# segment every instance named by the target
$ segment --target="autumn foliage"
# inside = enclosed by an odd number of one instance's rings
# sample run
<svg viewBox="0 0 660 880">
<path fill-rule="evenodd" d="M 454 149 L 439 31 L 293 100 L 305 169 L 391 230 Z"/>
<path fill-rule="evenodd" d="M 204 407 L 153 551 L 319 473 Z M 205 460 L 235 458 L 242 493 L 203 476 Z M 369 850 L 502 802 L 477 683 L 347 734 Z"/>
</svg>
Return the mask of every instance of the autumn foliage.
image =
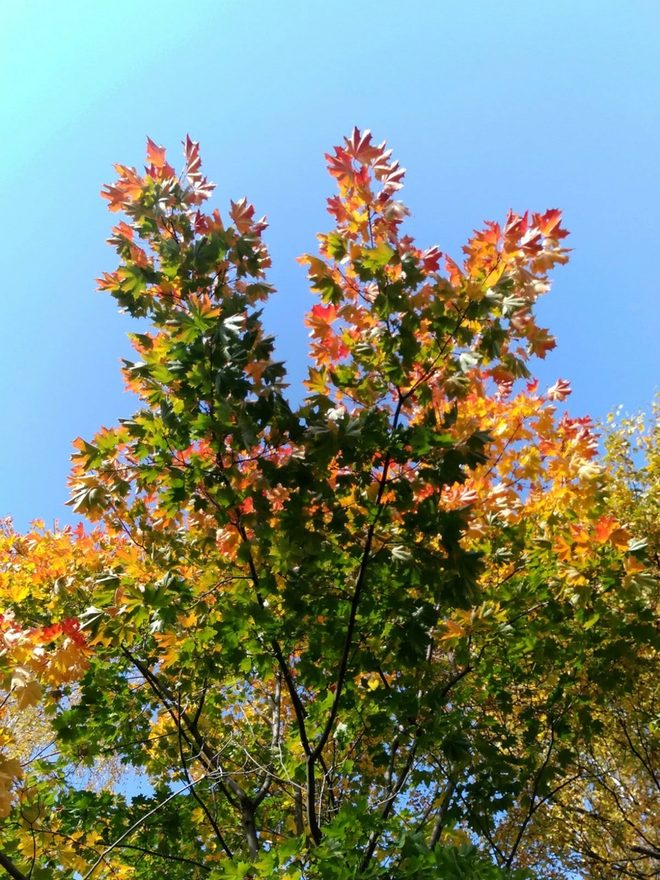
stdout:
<svg viewBox="0 0 660 880">
<path fill-rule="evenodd" d="M 532 364 L 556 345 L 536 319 L 535 304 L 549 289 L 548 272 L 569 259 L 559 210 L 509 216 L 473 234 L 459 262 L 403 233 L 407 209 L 398 197 L 405 173 L 385 146 L 358 129 L 325 158 L 338 191 L 327 201 L 334 228 L 319 236 L 319 254 L 303 256 L 315 301 L 306 317 L 310 363 L 305 393 L 287 396 L 286 371 L 262 322 L 261 305 L 271 294 L 265 221 L 245 199 L 206 212 L 213 187 L 202 173 L 198 145 L 187 137 L 180 174 L 150 139 L 144 173 L 122 165 L 102 194 L 119 219 L 110 238 L 120 264 L 98 282 L 144 329 L 130 335 L 137 357 L 122 367 L 127 387 L 139 400 L 135 415 L 74 445 L 70 503 L 90 524 L 17 534 L 7 521 L 0 538 L 0 866 L 13 878 L 424 878 L 482 878 L 653 877 L 660 854 L 652 823 L 658 795 L 654 611 L 657 600 L 657 434 L 638 423 L 613 431 L 605 459 L 593 423 L 564 409 L 571 386 L 562 378 L 545 390 L 532 375 Z"/>
</svg>

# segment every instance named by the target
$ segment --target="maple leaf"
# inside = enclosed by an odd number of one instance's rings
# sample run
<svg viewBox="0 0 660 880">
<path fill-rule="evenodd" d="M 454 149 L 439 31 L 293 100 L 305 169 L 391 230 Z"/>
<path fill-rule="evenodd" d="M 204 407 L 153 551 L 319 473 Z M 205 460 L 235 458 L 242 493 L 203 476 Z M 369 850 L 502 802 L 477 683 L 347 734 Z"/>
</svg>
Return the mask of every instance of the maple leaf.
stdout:
<svg viewBox="0 0 660 880">
<path fill-rule="evenodd" d="M 323 336 L 329 332 L 329 326 L 337 317 L 337 308 L 332 304 L 325 305 L 315 304 L 306 317 L 305 322 L 312 330 L 312 335 Z"/>
<path fill-rule="evenodd" d="M 338 196 L 336 196 L 326 199 L 327 211 L 335 217 L 338 223 L 342 224 L 346 223 L 350 216 L 345 204 L 343 200 Z"/>
<path fill-rule="evenodd" d="M 462 638 L 466 633 L 466 629 L 464 625 L 453 619 L 448 619 L 443 622 L 438 638 L 442 642 L 448 641 L 446 642 L 456 641 Z"/>
<path fill-rule="evenodd" d="M 147 137 L 147 156 L 148 162 L 156 168 L 160 169 L 164 167 L 166 163 L 166 152 L 165 148 L 157 145 L 151 138 Z"/>
<path fill-rule="evenodd" d="M 378 165 L 374 167 L 374 173 L 376 177 L 383 185 L 384 192 L 389 193 L 399 190 L 403 187 L 403 180 L 406 173 L 406 169 L 401 167 L 398 162 L 388 164 Z"/>
<path fill-rule="evenodd" d="M 561 228 L 562 211 L 556 209 L 549 209 L 543 214 L 534 216 L 534 223 L 539 229 L 543 235 L 557 239 L 564 238 L 569 234 L 568 231 Z"/>
<path fill-rule="evenodd" d="M 231 201 L 230 215 L 240 233 L 244 234 L 251 231 L 258 233 L 265 229 L 267 225 L 265 217 L 255 222 L 254 219 L 255 207 L 246 201 L 248 200 L 244 197 L 237 202 Z"/>
<path fill-rule="evenodd" d="M 627 550 L 630 542 L 630 534 L 627 529 L 620 527 L 613 531 L 609 536 L 609 540 L 612 545 L 619 550 Z"/>
<path fill-rule="evenodd" d="M 214 184 L 209 182 L 205 176 L 201 173 L 202 164 L 198 142 L 192 140 L 188 134 L 184 142 L 185 174 L 187 179 L 191 187 L 193 195 L 193 203 L 198 204 L 209 198 L 215 188 Z M 196 223 L 199 224 L 202 218 L 198 217 Z"/>
<path fill-rule="evenodd" d="M 429 273 L 436 272 L 439 270 L 442 253 L 437 246 L 433 246 L 422 253 L 422 262 L 424 271 Z"/>
<path fill-rule="evenodd" d="M 571 393 L 570 383 L 566 380 L 562 379 L 558 379 L 556 383 L 549 388 L 546 393 L 547 399 L 561 401 L 567 398 Z"/>
<path fill-rule="evenodd" d="M 593 536 L 598 543 L 605 543 L 616 530 L 621 526 L 613 516 L 601 516 L 597 522 L 594 528 Z"/>
<path fill-rule="evenodd" d="M 199 147 L 199 143 L 191 139 L 187 134 L 184 144 L 184 154 L 186 165 L 186 173 L 191 183 L 198 183 L 202 181 L 201 168 L 201 159 Z"/>
<path fill-rule="evenodd" d="M 503 231 L 504 237 L 512 243 L 516 242 L 527 233 L 529 226 L 528 222 L 529 216 L 527 212 L 523 215 L 519 215 L 512 211 L 510 211 L 507 216 Z"/>
<path fill-rule="evenodd" d="M 627 556 L 624 563 L 625 570 L 628 575 L 633 575 L 644 571 L 646 567 L 644 562 L 634 556 Z"/>
<path fill-rule="evenodd" d="M 478 499 L 478 495 L 473 486 L 462 484 L 455 484 L 449 487 L 444 487 L 441 497 L 442 502 L 446 509 L 453 510 L 461 509 L 474 504 Z"/>
<path fill-rule="evenodd" d="M 22 777 L 23 771 L 20 762 L 15 758 L 9 758 L 5 757 L 0 754 L 0 818 L 5 818 L 10 815 L 13 803 L 12 790 L 12 786 L 15 781 Z"/>
<path fill-rule="evenodd" d="M 450 281 L 452 284 L 457 286 L 461 284 L 463 276 L 459 267 L 455 261 L 449 257 L 445 255 L 445 267 L 449 275 Z"/>
<path fill-rule="evenodd" d="M 139 197 L 144 185 L 144 179 L 138 175 L 135 169 L 117 163 L 114 167 L 120 177 L 115 185 L 108 185 L 104 186 L 101 192 L 101 196 L 109 201 L 109 210 L 115 212 L 121 210 L 129 203 Z"/>
<path fill-rule="evenodd" d="M 108 239 L 109 244 L 120 245 L 128 241 L 132 241 L 134 237 L 134 231 L 132 227 L 122 220 L 112 229 L 112 237 Z"/>
<path fill-rule="evenodd" d="M 18 667 L 13 670 L 10 685 L 10 689 L 20 710 L 27 707 L 37 705 L 41 696 L 41 688 L 28 669 L 22 667 Z"/>
<path fill-rule="evenodd" d="M 362 132 L 355 126 L 350 137 L 345 138 L 346 151 L 348 155 L 357 161 L 366 165 L 383 156 L 384 147 L 384 143 L 378 146 L 371 144 L 372 138 L 371 132 L 368 129 Z"/>
<path fill-rule="evenodd" d="M 525 333 L 529 343 L 529 349 L 535 355 L 541 358 L 545 358 L 546 354 L 557 346 L 555 338 L 551 335 L 547 329 L 535 327 L 530 323 Z"/>
<path fill-rule="evenodd" d="M 560 536 L 555 543 L 554 548 L 555 551 L 559 560 L 565 562 L 570 562 L 573 556 L 573 544 L 567 540 L 564 536 Z"/>
<path fill-rule="evenodd" d="M 101 192 L 101 196 L 109 201 L 109 211 L 119 211 L 123 206 L 125 195 L 124 189 L 118 186 L 105 185 Z"/>
<path fill-rule="evenodd" d="M 238 509 L 242 514 L 246 515 L 251 514 L 255 512 L 255 508 L 253 498 L 248 496 L 240 504 Z"/>
<path fill-rule="evenodd" d="M 350 153 L 338 145 L 335 149 L 335 155 L 329 154 L 325 154 L 329 172 L 334 177 L 338 180 L 339 183 L 352 182 L 355 174 L 355 170 Z"/>
<path fill-rule="evenodd" d="M 0 779 L 9 780 L 15 779 L 21 777 L 23 774 L 22 768 L 19 760 L 15 758 L 0 757 Z"/>
</svg>

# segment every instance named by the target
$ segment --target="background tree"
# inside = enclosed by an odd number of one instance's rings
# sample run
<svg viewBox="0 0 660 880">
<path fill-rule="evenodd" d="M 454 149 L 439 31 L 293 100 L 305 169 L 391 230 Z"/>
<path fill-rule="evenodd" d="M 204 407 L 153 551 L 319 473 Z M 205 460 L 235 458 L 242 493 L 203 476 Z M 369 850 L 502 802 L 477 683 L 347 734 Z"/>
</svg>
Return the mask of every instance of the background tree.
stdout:
<svg viewBox="0 0 660 880">
<path fill-rule="evenodd" d="M 615 687 L 603 704 L 594 703 L 591 710 L 600 734 L 590 740 L 574 764 L 575 777 L 562 791 L 537 828 L 540 835 L 537 852 L 551 845 L 562 853 L 561 862 L 583 870 L 590 877 L 626 876 L 641 879 L 657 876 L 660 860 L 657 830 L 657 807 L 660 784 L 658 769 L 658 710 L 657 671 L 653 652 L 644 648 L 646 623 L 641 616 L 640 656 L 645 662 L 635 669 L 636 680 L 632 692 L 617 693 Z M 658 407 L 656 402 L 650 418 L 639 416 L 622 418 L 619 423 L 613 415 L 605 431 L 604 482 L 605 504 L 610 516 L 620 517 L 628 523 L 635 546 L 645 545 L 647 571 L 634 557 L 628 560 L 624 589 L 632 580 L 642 593 L 649 608 L 658 608 L 658 547 L 660 460 L 658 456 Z M 630 666 L 629 656 L 632 645 L 624 647 L 620 660 L 623 670 Z M 556 864 L 557 876 L 566 876 Z"/>
<path fill-rule="evenodd" d="M 101 525 L 17 535 L 6 526 L 0 559 L 5 719 L 37 703 L 56 740 L 56 754 L 25 759 L 7 722 L 0 761 L 0 808 L 5 817 L 0 865 L 13 877 L 373 878 L 551 876 L 579 864 L 597 876 L 598 862 L 560 822 L 574 819 L 576 802 L 563 799 L 575 784 L 586 798 L 621 740 L 611 707 L 653 732 L 636 710 L 636 689 L 654 659 L 652 590 L 635 508 L 612 501 L 626 483 L 605 478 L 591 422 L 557 412 L 570 389 L 563 379 L 543 393 L 529 373 L 529 357 L 545 355 L 555 341 L 534 319 L 534 303 L 548 288 L 548 271 L 567 260 L 559 211 L 510 217 L 472 236 L 462 266 L 399 232 L 407 211 L 396 198 L 404 173 L 385 147 L 357 130 L 326 159 L 339 192 L 327 202 L 336 227 L 319 237 L 320 255 L 303 257 L 317 301 L 307 317 L 311 341 L 307 394 L 299 405 L 286 397 L 285 370 L 262 326 L 260 304 L 271 294 L 263 221 L 246 201 L 232 202 L 226 217 L 201 210 L 213 188 L 202 174 L 198 145 L 187 138 L 181 175 L 168 164 L 164 150 L 149 140 L 146 173 L 117 165 L 118 180 L 103 191 L 111 210 L 125 213 L 110 238 L 121 264 L 99 282 L 142 327 L 131 338 L 140 360 L 123 365 L 127 386 L 140 400 L 134 416 L 76 445 L 72 483 L 73 509 Z M 125 785 L 101 792 L 70 778 L 70 767 L 84 762 L 91 772 L 111 755 L 126 765 Z M 627 835 L 615 841 L 629 855 L 640 840 Z M 146 793 L 131 798 L 136 779 L 149 781 Z M 650 801 L 637 812 L 644 829 Z"/>
</svg>

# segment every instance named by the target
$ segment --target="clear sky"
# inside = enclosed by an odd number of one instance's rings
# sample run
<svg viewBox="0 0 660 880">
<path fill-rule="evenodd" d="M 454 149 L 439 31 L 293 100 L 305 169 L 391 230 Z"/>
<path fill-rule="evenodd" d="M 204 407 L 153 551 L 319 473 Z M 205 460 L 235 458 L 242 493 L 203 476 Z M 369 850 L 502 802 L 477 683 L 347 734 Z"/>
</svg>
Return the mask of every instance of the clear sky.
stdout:
<svg viewBox="0 0 660 880">
<path fill-rule="evenodd" d="M 20 529 L 33 517 L 71 519 L 64 505 L 71 440 L 130 413 L 133 401 L 122 389 L 118 358 L 128 353 L 128 319 L 117 315 L 112 298 L 94 292 L 94 278 L 115 264 L 105 240 L 113 221 L 97 193 L 113 177 L 112 162 L 141 165 L 147 133 L 177 156 L 185 133 L 201 142 L 206 171 L 217 184 L 217 205 L 246 194 L 271 221 L 268 237 L 274 260 L 272 279 L 280 291 L 268 307 L 267 322 L 278 338 L 278 353 L 289 361 L 294 386 L 304 375 L 306 338 L 302 315 L 311 302 L 297 254 L 315 248 L 315 231 L 330 228 L 323 201 L 332 191 L 321 156 L 355 125 L 371 128 L 378 139 L 386 139 L 409 173 L 403 197 L 414 211 L 410 229 L 423 244 L 435 243 L 455 257 L 472 229 L 513 209 L 562 207 L 575 253 L 542 306 L 542 316 L 559 338 L 559 347 L 538 370 L 543 381 L 569 377 L 574 388 L 571 411 L 600 417 L 620 403 L 629 411 L 648 406 L 658 385 L 660 336 L 657 305 L 660 183 L 660 3 L 656 0 L 451 0 L 351 0 L 319 3 L 314 0 L 58 0 L 0 0 L 0 167 L 3 319 L 0 328 L 0 515 L 12 513 Z"/>
</svg>

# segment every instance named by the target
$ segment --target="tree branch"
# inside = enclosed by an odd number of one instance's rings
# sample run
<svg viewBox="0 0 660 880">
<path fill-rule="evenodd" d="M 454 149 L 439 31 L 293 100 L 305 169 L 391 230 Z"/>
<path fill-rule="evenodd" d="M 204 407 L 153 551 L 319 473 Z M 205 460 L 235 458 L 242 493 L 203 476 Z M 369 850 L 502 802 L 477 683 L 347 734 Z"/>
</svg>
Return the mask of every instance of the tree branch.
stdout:
<svg viewBox="0 0 660 880">
<path fill-rule="evenodd" d="M 358 609 L 366 574 L 367 567 L 371 557 L 371 550 L 376 527 L 382 511 L 382 500 L 386 487 L 392 456 L 391 450 L 388 450 L 383 461 L 383 469 L 379 483 L 375 504 L 376 512 L 369 527 L 354 589 L 346 634 L 338 672 L 334 699 L 327 722 L 319 740 L 310 755 L 312 762 L 316 760 L 321 753 L 332 731 L 336 718 L 345 680 L 346 672 L 352 644 Z M 400 396 L 393 417 L 391 432 L 392 436 L 397 428 L 404 399 Z"/>
<path fill-rule="evenodd" d="M 550 743 L 545 758 L 539 769 L 535 775 L 529 808 L 525 817 L 520 827 L 510 854 L 505 863 L 505 868 L 510 869 L 526 829 L 537 807 L 536 798 L 542 775 L 549 762 L 554 746 L 554 727 L 550 726 Z"/>
<path fill-rule="evenodd" d="M 187 783 L 191 784 L 191 793 L 202 809 L 218 840 L 222 848 L 230 859 L 234 856 L 230 850 L 220 829 L 215 819 L 208 808 L 206 804 L 192 784 L 192 780 L 189 773 L 183 749 L 183 742 L 181 726 L 179 722 L 177 725 L 179 751 L 183 772 Z M 196 719 L 200 716 L 198 712 Z"/>
<path fill-rule="evenodd" d="M 442 803 L 432 831 L 428 846 L 433 850 L 437 844 L 441 836 L 448 810 L 454 793 L 456 788 L 456 782 L 450 779 L 443 795 Z"/>
<path fill-rule="evenodd" d="M 205 871 L 211 871 L 212 868 L 204 864 L 193 859 L 162 852 L 133 844 L 122 843 L 117 846 L 122 849 L 131 849 L 145 854 L 152 855 L 165 860 L 188 864 L 200 868 Z"/>
<path fill-rule="evenodd" d="M 366 575 L 367 567 L 371 557 L 371 552 L 375 531 L 382 509 L 382 501 L 389 473 L 392 455 L 389 448 L 383 462 L 383 467 L 375 503 L 376 512 L 369 526 L 352 597 L 348 623 L 336 681 L 334 698 L 326 724 L 318 741 L 307 757 L 307 797 L 308 821 L 313 839 L 318 844 L 322 837 L 315 811 L 315 763 L 321 755 L 331 733 L 336 719 L 345 681 L 346 673 L 351 650 L 359 605 Z M 403 399 L 400 394 L 392 422 L 391 435 L 393 435 L 397 427 L 403 403 Z"/>
<path fill-rule="evenodd" d="M 257 792 L 252 799 L 255 807 L 259 805 L 266 796 L 272 784 L 274 778 L 273 771 L 272 773 L 274 757 L 280 741 L 281 715 L 281 669 L 276 676 L 275 689 L 272 700 L 273 704 L 273 709 L 271 727 L 271 760 L 269 765 L 265 768 L 260 786 Z"/>
<path fill-rule="evenodd" d="M 21 871 L 17 867 L 10 858 L 0 852 L 0 867 L 3 867 L 8 874 L 15 880 L 28 880 L 27 876 Z"/>
<path fill-rule="evenodd" d="M 245 797 L 245 793 L 239 784 L 229 777 L 226 777 L 221 767 L 218 768 L 217 756 L 209 749 L 196 724 L 183 709 L 179 719 L 175 710 L 176 701 L 173 696 L 146 665 L 131 653 L 126 647 L 122 645 L 122 652 L 132 662 L 142 675 L 172 719 L 177 728 L 180 724 L 180 720 L 184 721 L 186 728 L 182 733 L 183 738 L 190 747 L 195 743 L 208 772 L 215 774 L 220 771 L 219 787 L 231 805 L 237 807 L 237 798 Z M 226 785 L 233 789 L 236 798 L 230 793 Z M 224 782 L 227 778 L 227 785 Z"/>
<path fill-rule="evenodd" d="M 133 825 L 103 851 L 97 860 L 86 873 L 82 876 L 81 880 L 88 880 L 111 852 L 120 845 L 149 818 L 168 803 L 181 794 L 206 778 L 204 775 L 200 779 L 187 784 L 174 792 L 158 804 L 151 810 L 143 816 L 138 819 Z M 13 875 L 19 880 L 27 880 L 21 873 Z"/>
<path fill-rule="evenodd" d="M 395 784 L 390 786 L 390 791 L 381 811 L 380 818 L 381 822 L 385 821 L 393 808 L 394 804 L 404 785 L 413 766 L 416 754 L 417 747 L 417 743 L 414 742 L 407 757 L 406 762 L 397 779 Z M 367 868 L 374 853 L 380 837 L 382 833 L 382 827 L 372 833 L 361 861 L 358 869 L 358 873 L 363 873 Z"/>
</svg>

